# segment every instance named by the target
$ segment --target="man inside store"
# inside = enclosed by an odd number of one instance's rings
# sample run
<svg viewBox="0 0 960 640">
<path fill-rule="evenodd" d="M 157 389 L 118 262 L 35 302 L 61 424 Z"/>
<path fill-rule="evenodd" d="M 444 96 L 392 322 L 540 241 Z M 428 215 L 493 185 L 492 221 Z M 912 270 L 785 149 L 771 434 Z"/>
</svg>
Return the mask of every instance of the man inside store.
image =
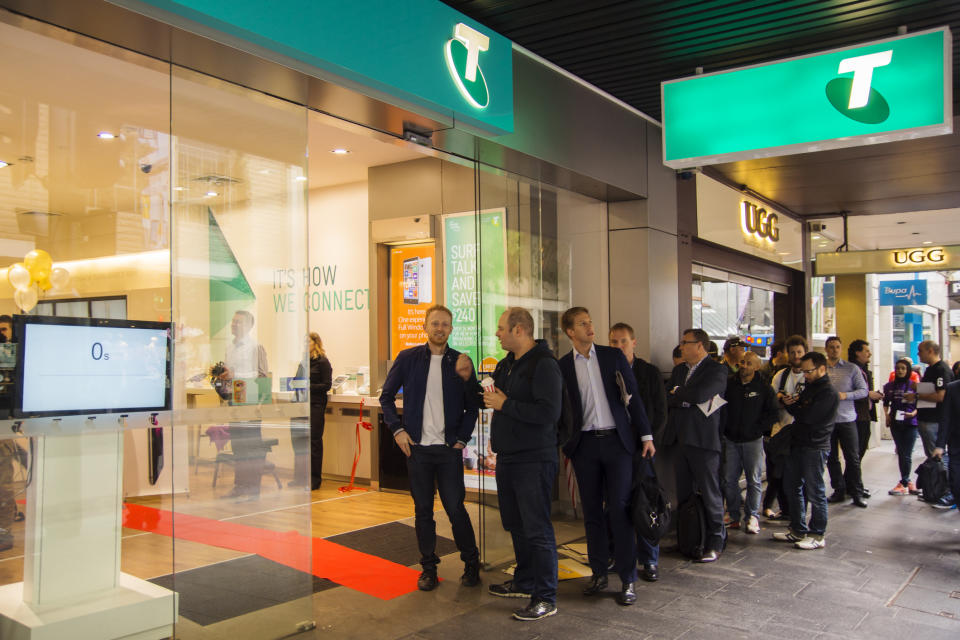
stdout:
<svg viewBox="0 0 960 640">
<path fill-rule="evenodd" d="M 499 362 L 492 376 L 493 385 L 484 389 L 483 398 L 485 406 L 494 410 L 491 422 L 491 444 L 497 456 L 496 476 L 498 500 L 503 528 L 511 534 L 516 561 L 513 579 L 501 584 L 489 585 L 490 595 L 508 598 L 529 598 L 528 606 L 515 610 L 512 617 L 524 621 L 533 621 L 557 614 L 558 559 L 551 515 L 551 505 L 554 483 L 558 470 L 558 439 L 557 424 L 562 412 L 563 380 L 558 363 L 544 340 L 535 340 L 533 319 L 529 311 L 520 307 L 510 307 L 499 317 L 496 335 L 507 356 Z"/>
<path fill-rule="evenodd" d="M 592 577 L 583 592 L 587 596 L 597 595 L 606 588 L 611 536 L 614 543 L 615 569 L 621 580 L 621 589 L 616 599 L 622 606 L 636 603 L 635 582 L 637 575 L 636 535 L 629 512 L 634 454 L 640 449 L 643 457 L 650 458 L 654 454 L 653 438 L 630 365 L 619 349 L 594 344 L 595 331 L 588 310 L 583 307 L 572 307 L 562 314 L 561 327 L 575 348 L 558 361 L 569 394 L 573 418 L 572 438 L 564 445 L 564 452 L 572 461 L 579 486 Z"/>
<path fill-rule="evenodd" d="M 13 339 L 13 331 L 12 324 L 13 320 L 11 316 L 7 314 L 2 314 L 0 317 L 0 337 L 1 335 L 0 342 L 11 342 Z"/>
<path fill-rule="evenodd" d="M 684 362 L 674 368 L 668 386 L 668 420 L 664 436 L 664 446 L 677 445 L 676 476 L 678 504 L 683 504 L 698 489 L 702 497 L 705 510 L 707 540 L 704 552 L 698 561 L 704 563 L 715 562 L 724 546 L 723 503 L 719 481 L 721 446 L 720 435 L 721 411 L 713 409 L 726 390 L 728 369 L 708 356 L 708 348 L 712 341 L 703 329 L 689 329 L 683 332 L 680 345 Z"/>
<path fill-rule="evenodd" d="M 946 388 L 953 380 L 951 368 L 940 357 L 941 350 L 939 344 L 929 339 L 918 344 L 918 358 L 927 365 L 920 382 L 927 383 L 933 386 L 933 391 L 904 395 L 904 400 L 908 402 L 923 401 L 934 404 L 934 407 L 918 407 L 918 428 L 925 455 L 929 457 L 933 454 L 939 439 L 939 429 L 944 420 L 943 411 Z M 938 502 L 931 505 L 936 508 L 951 509 L 954 504 L 954 495 L 948 494 Z"/>
<path fill-rule="evenodd" d="M 789 366 L 775 374 L 771 383 L 776 395 L 780 411 L 779 426 L 775 425 L 770 439 L 765 439 L 764 446 L 766 462 L 767 490 L 763 500 L 764 516 L 772 520 L 789 520 L 790 502 L 784 482 L 784 474 L 786 466 L 786 457 L 789 453 L 789 436 L 786 432 L 778 438 L 775 433 L 789 425 L 795 420 L 786 408 L 786 398 L 796 399 L 802 391 L 805 384 L 805 377 L 802 371 L 802 359 L 807 350 L 807 343 L 804 337 L 799 335 L 792 335 L 784 342 L 789 360 Z M 779 513 L 773 511 L 772 507 L 775 499 L 779 505 Z"/>
<path fill-rule="evenodd" d="M 251 500 L 259 498 L 261 486 L 261 478 L 267 450 L 262 440 L 261 424 L 259 420 L 239 423 L 231 423 L 230 428 L 231 445 L 234 457 L 235 487 L 224 497 Z M 236 381 L 270 377 L 266 349 L 251 335 L 255 322 L 254 316 L 248 310 L 238 310 L 231 320 L 231 332 L 235 339 L 227 345 L 224 362 L 226 367 L 219 377 L 231 384 L 236 391 Z M 258 394 L 258 387 L 248 387 L 245 394 Z"/>
<path fill-rule="evenodd" d="M 806 550 L 824 549 L 828 512 L 823 472 L 830 448 L 831 433 L 839 402 L 838 392 L 834 389 L 827 373 L 827 360 L 821 353 L 809 352 L 801 358 L 801 368 L 805 381 L 803 390 L 798 397 L 790 396 L 783 399 L 783 404 L 794 419 L 790 429 L 790 453 L 786 464 L 785 482 L 790 499 L 790 529 L 785 532 L 773 533 L 774 540 L 794 543 L 795 548 Z M 807 504 L 811 506 L 811 518 L 806 520 Z"/>
<path fill-rule="evenodd" d="M 758 355 L 751 350 L 744 354 L 737 374 L 728 379 L 725 397 L 727 403 L 724 424 L 725 481 L 724 486 L 728 518 L 728 528 L 739 528 L 742 522 L 747 534 L 758 534 L 760 530 L 759 519 L 763 462 L 763 438 L 770 435 L 771 430 L 778 417 L 778 407 L 774 390 L 758 373 L 762 364 Z M 742 501 L 739 480 L 742 473 L 746 480 L 746 504 Z"/>
<path fill-rule="evenodd" d="M 736 373 L 745 352 L 745 343 L 737 336 L 732 336 L 725 341 L 723 347 L 723 362 L 729 370 L 729 374 L 732 375 Z"/>
<path fill-rule="evenodd" d="M 854 401 L 856 413 L 856 423 L 858 436 L 860 464 L 862 469 L 863 458 L 868 448 L 871 435 L 871 424 L 877 420 L 876 407 L 875 403 L 883 399 L 883 393 L 874 389 L 874 382 L 873 373 L 869 368 L 870 361 L 872 354 L 868 343 L 860 338 L 850 342 L 848 349 L 848 360 L 858 366 L 862 372 L 868 388 L 868 397 Z M 862 487 L 864 497 L 870 498 L 870 494 L 867 488 Z"/>
<path fill-rule="evenodd" d="M 464 564 L 461 584 L 470 587 L 480 585 L 479 553 L 472 524 L 464 504 L 465 492 L 462 451 L 470 439 L 476 425 L 480 403 L 477 380 L 469 357 L 449 347 L 448 340 L 452 330 L 453 317 L 449 308 L 434 304 L 426 312 L 424 326 L 428 341 L 423 345 L 406 349 L 399 353 L 384 382 L 380 399 L 384 420 L 406 458 L 411 492 L 415 508 L 415 528 L 422 570 L 417 582 L 419 590 L 430 591 L 437 587 L 439 558 L 436 553 L 436 524 L 434 518 L 434 497 L 437 492 L 451 524 L 454 540 Z M 397 412 L 396 393 L 403 388 L 403 419 Z"/>
<path fill-rule="evenodd" d="M 628 324 L 621 322 L 613 325 L 610 329 L 608 338 L 610 346 L 620 349 L 624 353 L 636 379 L 639 397 L 652 433 L 654 446 L 659 446 L 662 442 L 664 429 L 666 425 L 666 396 L 663 379 L 658 368 L 636 355 L 636 339 L 634 329 Z M 647 582 L 656 582 L 659 578 L 658 566 L 659 560 L 659 543 L 652 543 L 641 535 L 637 535 L 637 562 L 641 570 L 640 577 Z M 653 458 L 646 460 L 640 460 L 635 466 L 635 473 L 652 473 Z"/>
<path fill-rule="evenodd" d="M 950 485 L 950 492 L 946 498 L 952 502 L 952 508 L 960 507 L 958 503 L 960 499 L 960 380 L 949 382 L 945 390 L 944 400 L 941 405 L 942 409 L 941 422 L 938 429 L 938 435 L 935 447 L 931 455 L 936 458 L 942 458 L 945 452 L 949 453 L 948 460 L 948 474 Z M 945 505 L 947 500 L 942 500 L 942 501 Z"/>
<path fill-rule="evenodd" d="M 859 454 L 860 447 L 856 421 L 857 414 L 854 402 L 868 397 L 869 391 L 863 374 L 858 366 L 841 358 L 842 343 L 839 337 L 831 336 L 826 341 L 827 373 L 839 398 L 836 420 L 832 430 L 828 468 L 833 492 L 829 499 L 830 503 L 843 502 L 848 494 L 852 498 L 852 505 L 865 509 L 867 505 L 864 499 Z M 841 447 L 845 466 L 841 469 L 840 454 Z"/>
</svg>

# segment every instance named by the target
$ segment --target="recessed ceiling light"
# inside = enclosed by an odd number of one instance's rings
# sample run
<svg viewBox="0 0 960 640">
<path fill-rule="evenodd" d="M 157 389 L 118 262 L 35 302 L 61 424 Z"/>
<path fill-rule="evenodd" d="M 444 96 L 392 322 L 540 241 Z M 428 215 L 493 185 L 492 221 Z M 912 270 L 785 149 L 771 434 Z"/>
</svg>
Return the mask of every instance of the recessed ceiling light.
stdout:
<svg viewBox="0 0 960 640">
<path fill-rule="evenodd" d="M 114 139 L 115 137 L 116 136 L 112 133 L 107 131 L 102 131 L 97 134 L 97 137 L 101 139 L 106 140 Z"/>
<path fill-rule="evenodd" d="M 214 197 L 220 195 L 215 191 L 209 191 L 204 194 L 208 197 Z"/>
<path fill-rule="evenodd" d="M 818 234 L 814 234 L 810 237 L 813 239 L 819 239 L 820 237 L 820 235 Z"/>
<path fill-rule="evenodd" d="M 923 241 L 923 243 L 921 244 L 928 245 L 933 244 L 933 242 L 931 241 Z"/>
<path fill-rule="evenodd" d="M 184 191 L 185 189 L 185 188 L 181 186 L 180 186 L 173 187 L 173 190 L 176 191 Z"/>
<path fill-rule="evenodd" d="M 8 163 L 4 161 L 0 160 L 0 168 L 4 168 L 10 165 Z"/>
<path fill-rule="evenodd" d="M 303 182 L 307 181 L 308 178 L 305 176 L 296 176 L 294 179 L 299 182 Z"/>
<path fill-rule="evenodd" d="M 338 155 L 345 155 L 350 153 L 350 150 L 343 148 L 336 148 L 331 150 L 331 153 Z"/>
</svg>

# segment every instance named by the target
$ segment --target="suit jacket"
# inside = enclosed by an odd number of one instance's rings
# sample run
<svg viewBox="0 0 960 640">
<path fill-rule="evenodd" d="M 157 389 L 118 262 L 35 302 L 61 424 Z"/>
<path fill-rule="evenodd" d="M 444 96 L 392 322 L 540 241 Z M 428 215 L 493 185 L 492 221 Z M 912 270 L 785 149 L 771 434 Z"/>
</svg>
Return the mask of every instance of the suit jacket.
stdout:
<svg viewBox="0 0 960 640">
<path fill-rule="evenodd" d="M 597 361 L 599 366 L 604 393 L 615 422 L 617 433 L 625 449 L 631 454 L 635 453 L 639 437 L 651 435 L 651 430 L 632 370 L 621 350 L 612 347 L 595 345 Z M 574 423 L 572 437 L 564 446 L 564 453 L 569 457 L 573 456 L 579 444 L 583 425 L 583 406 L 574 361 L 574 350 L 559 359 L 560 368 L 569 394 Z M 616 371 L 621 372 L 627 392 L 630 396 L 628 406 L 624 406 L 619 385 L 616 381 Z"/>
<path fill-rule="evenodd" d="M 697 406 L 718 394 L 723 397 L 727 386 L 728 368 L 707 356 L 695 370 L 689 381 L 686 381 L 688 367 L 684 362 L 673 369 L 667 388 L 668 410 L 668 421 L 664 436 L 664 444 L 669 445 L 675 443 L 719 452 L 721 448 L 721 416 L 724 412 L 720 409 L 707 418 Z M 673 389 L 677 389 L 673 394 L 669 391 Z"/>
</svg>

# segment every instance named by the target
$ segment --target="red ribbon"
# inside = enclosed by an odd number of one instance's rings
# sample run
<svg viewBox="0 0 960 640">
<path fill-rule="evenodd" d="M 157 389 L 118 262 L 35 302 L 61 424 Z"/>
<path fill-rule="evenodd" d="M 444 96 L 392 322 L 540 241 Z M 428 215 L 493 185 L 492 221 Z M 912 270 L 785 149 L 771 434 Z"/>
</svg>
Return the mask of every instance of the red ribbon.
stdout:
<svg viewBox="0 0 960 640">
<path fill-rule="evenodd" d="M 362 428 L 368 431 L 373 431 L 372 423 L 363 420 L 363 412 L 364 400 L 361 396 L 359 419 L 356 425 L 356 445 L 355 452 L 349 484 L 338 489 L 339 492 L 344 493 L 350 492 L 355 490 L 362 491 L 368 491 L 368 488 L 358 487 L 354 485 L 357 466 L 361 455 L 362 449 L 360 434 L 360 429 Z"/>
</svg>

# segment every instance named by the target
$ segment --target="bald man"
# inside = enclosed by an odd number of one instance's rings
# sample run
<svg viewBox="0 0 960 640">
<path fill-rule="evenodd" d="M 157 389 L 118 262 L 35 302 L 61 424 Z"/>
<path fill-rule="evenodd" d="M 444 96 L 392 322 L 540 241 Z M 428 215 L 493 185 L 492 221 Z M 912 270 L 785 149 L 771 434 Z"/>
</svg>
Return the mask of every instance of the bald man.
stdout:
<svg viewBox="0 0 960 640">
<path fill-rule="evenodd" d="M 779 416 L 778 407 L 774 390 L 758 373 L 762 365 L 760 358 L 753 351 L 746 351 L 741 358 L 736 374 L 729 378 L 725 398 L 727 402 L 727 417 L 724 428 L 725 448 L 725 496 L 727 507 L 727 529 L 740 529 L 742 516 L 746 534 L 759 534 L 759 513 L 761 505 L 761 477 L 764 459 L 763 452 L 763 438 L 770 436 L 771 430 Z M 738 482 L 741 474 L 746 475 L 747 499 L 744 506 Z"/>
</svg>

